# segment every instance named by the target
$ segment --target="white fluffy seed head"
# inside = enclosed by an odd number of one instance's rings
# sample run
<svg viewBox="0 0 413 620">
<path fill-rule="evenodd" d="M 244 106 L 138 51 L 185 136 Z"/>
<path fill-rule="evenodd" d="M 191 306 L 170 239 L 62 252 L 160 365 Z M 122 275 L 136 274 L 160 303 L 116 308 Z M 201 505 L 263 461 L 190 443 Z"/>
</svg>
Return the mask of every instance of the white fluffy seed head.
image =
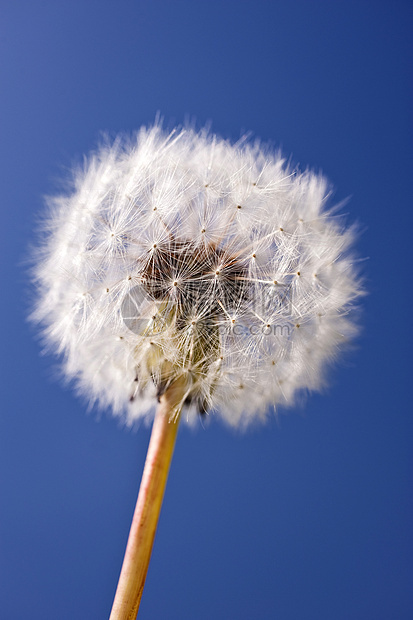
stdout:
<svg viewBox="0 0 413 620">
<path fill-rule="evenodd" d="M 299 392 L 321 387 L 325 366 L 356 331 L 349 312 L 361 290 L 349 249 L 354 235 L 325 209 L 327 190 L 325 179 L 308 171 L 292 171 L 280 155 L 244 140 L 234 145 L 205 131 L 177 130 L 167 135 L 159 125 L 141 129 L 133 139 L 102 145 L 73 176 L 73 186 L 67 194 L 50 199 L 46 238 L 36 260 L 35 279 L 40 293 L 33 318 L 43 324 L 46 341 L 63 356 L 65 372 L 91 400 L 123 416 L 128 423 L 152 414 L 158 397 L 177 377 L 185 377 L 184 419 L 192 423 L 200 413 L 217 412 L 230 424 L 240 426 L 265 416 L 271 406 L 291 405 Z"/>
</svg>

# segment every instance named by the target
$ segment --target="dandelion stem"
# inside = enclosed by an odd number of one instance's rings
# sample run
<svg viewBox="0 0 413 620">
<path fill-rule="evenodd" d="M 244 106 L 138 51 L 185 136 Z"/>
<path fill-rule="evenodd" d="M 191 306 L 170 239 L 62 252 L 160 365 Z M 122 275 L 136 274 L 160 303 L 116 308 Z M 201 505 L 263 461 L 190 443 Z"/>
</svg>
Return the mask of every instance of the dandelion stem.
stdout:
<svg viewBox="0 0 413 620">
<path fill-rule="evenodd" d="M 111 613 L 110 620 L 134 620 L 137 615 L 144 586 L 163 497 L 176 438 L 184 388 L 178 379 L 168 389 L 162 396 L 155 417 L 139 492 L 128 540 L 122 568 Z"/>
</svg>

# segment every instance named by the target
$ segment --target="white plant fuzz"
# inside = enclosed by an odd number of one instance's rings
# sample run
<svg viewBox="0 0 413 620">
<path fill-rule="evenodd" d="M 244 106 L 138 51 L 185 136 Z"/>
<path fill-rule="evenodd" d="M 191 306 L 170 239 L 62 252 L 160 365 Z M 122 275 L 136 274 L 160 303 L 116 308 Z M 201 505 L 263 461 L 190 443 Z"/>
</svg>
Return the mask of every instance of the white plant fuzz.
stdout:
<svg viewBox="0 0 413 620">
<path fill-rule="evenodd" d="M 92 401 L 111 409 L 129 423 L 154 413 L 157 398 L 179 377 L 185 377 L 184 420 L 192 423 L 200 413 L 216 412 L 232 425 L 243 426 L 266 415 L 271 406 L 291 405 L 299 392 L 321 388 L 325 366 L 355 331 L 349 312 L 361 290 L 349 249 L 354 235 L 326 210 L 327 184 L 322 176 L 290 169 L 281 156 L 245 139 L 234 145 L 206 131 L 180 130 L 167 134 L 157 125 L 141 129 L 135 138 L 102 145 L 73 176 L 73 186 L 67 194 L 51 199 L 45 239 L 37 260 L 36 279 L 40 297 L 33 317 L 44 325 L 47 342 L 63 356 L 65 372 Z"/>
</svg>

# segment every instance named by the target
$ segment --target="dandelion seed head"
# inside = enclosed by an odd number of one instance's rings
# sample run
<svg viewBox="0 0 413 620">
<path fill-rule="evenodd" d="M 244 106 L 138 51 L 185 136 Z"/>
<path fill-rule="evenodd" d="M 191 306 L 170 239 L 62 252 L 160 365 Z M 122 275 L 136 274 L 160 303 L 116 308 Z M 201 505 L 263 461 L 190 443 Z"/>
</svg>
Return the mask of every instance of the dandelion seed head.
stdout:
<svg viewBox="0 0 413 620">
<path fill-rule="evenodd" d="M 35 276 L 39 294 L 33 317 L 43 325 L 46 342 L 63 357 L 64 372 L 92 402 L 107 407 L 130 423 L 153 414 L 157 399 L 178 377 L 185 377 L 184 420 L 192 423 L 199 414 L 214 412 L 236 427 L 265 417 L 272 406 L 291 406 L 300 392 L 319 389 L 323 384 L 326 366 L 356 331 L 351 311 L 361 291 L 351 251 L 354 235 L 325 206 L 330 191 L 323 176 L 291 169 L 280 154 L 244 140 L 235 145 L 207 132 L 184 129 L 167 134 L 159 125 L 141 129 L 133 139 L 102 145 L 73 176 L 73 187 L 68 193 L 51 199 L 45 238 L 36 261 Z"/>
</svg>

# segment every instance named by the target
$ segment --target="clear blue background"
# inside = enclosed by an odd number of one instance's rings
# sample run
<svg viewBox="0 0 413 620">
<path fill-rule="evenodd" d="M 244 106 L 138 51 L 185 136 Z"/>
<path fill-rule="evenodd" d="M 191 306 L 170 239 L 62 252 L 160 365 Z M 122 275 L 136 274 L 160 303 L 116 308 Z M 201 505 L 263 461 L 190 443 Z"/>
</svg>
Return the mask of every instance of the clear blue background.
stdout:
<svg viewBox="0 0 413 620">
<path fill-rule="evenodd" d="M 175 620 L 277 619 L 282 620 L 401 620 L 413 617 L 411 334 L 412 312 L 412 82 L 412 5 L 401 1 L 186 1 L 2 0 L 0 28 L 0 150 L 2 386 L 0 427 L 0 616 L 6 619 L 100 620 L 109 616 L 149 439 L 149 428 L 127 433 L 108 415 L 86 414 L 85 404 L 54 380 L 54 358 L 40 356 L 34 329 L 25 323 L 31 300 L 24 262 L 45 194 L 53 192 L 64 171 L 96 145 L 100 131 L 132 130 L 153 120 L 158 109 L 170 125 L 195 117 L 199 127 L 211 119 L 213 131 L 235 140 L 244 129 L 279 146 L 299 164 L 323 171 L 336 185 L 335 201 L 351 197 L 345 208 L 351 221 L 360 221 L 363 231 L 358 245 L 369 294 L 363 303 L 363 330 L 356 347 L 331 374 L 331 386 L 325 394 L 310 397 L 305 406 L 244 435 L 231 432 L 215 419 L 206 430 L 180 430 L 139 618 Z"/>
</svg>

